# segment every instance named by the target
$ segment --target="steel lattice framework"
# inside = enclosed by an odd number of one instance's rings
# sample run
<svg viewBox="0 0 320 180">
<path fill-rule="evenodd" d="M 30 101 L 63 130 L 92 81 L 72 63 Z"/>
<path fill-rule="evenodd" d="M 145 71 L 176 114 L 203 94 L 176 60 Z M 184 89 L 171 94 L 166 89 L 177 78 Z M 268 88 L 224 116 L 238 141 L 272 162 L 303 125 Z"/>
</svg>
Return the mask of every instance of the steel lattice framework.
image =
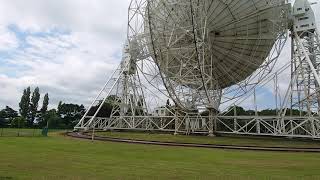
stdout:
<svg viewBox="0 0 320 180">
<path fill-rule="evenodd" d="M 122 62 L 109 79 L 77 125 L 74 129 L 87 130 L 93 128 L 106 130 L 115 129 L 151 130 L 167 131 L 177 133 L 202 133 L 212 135 L 216 133 L 302 137 L 319 138 L 320 134 L 319 104 L 320 100 L 319 87 L 320 44 L 319 37 L 312 8 L 307 0 L 296 0 L 293 7 L 285 0 L 234 0 L 230 1 L 210 0 L 132 0 L 128 10 L 128 17 L 127 42 L 124 49 Z M 274 82 L 274 95 L 278 112 L 273 116 L 259 116 L 257 111 L 256 89 L 268 86 L 270 82 Z M 235 106 L 247 101 L 252 97 L 254 101 L 255 113 L 249 116 L 238 116 Z M 291 38 L 291 62 L 279 65 L 278 60 L 285 43 Z M 281 74 L 291 71 L 290 78 L 287 82 L 287 89 L 281 95 L 279 81 Z M 106 102 L 112 105 L 113 109 L 109 117 L 103 117 L 99 114 Z M 292 109 L 300 110 L 300 115 L 295 117 L 292 113 Z M 234 116 L 229 116 L 231 110 Z"/>
</svg>

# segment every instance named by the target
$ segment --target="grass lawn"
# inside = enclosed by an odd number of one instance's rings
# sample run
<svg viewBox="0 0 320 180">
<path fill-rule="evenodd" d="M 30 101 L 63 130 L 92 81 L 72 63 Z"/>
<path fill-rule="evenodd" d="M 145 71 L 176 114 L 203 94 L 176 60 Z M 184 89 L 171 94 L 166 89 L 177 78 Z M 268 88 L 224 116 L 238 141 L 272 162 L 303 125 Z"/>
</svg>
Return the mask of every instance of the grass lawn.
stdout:
<svg viewBox="0 0 320 180">
<path fill-rule="evenodd" d="M 190 179 L 194 180 L 201 179 L 257 179 L 261 180 L 278 179 L 286 179 L 290 180 L 299 179 L 320 179 L 320 154 L 314 153 L 259 152 L 255 151 L 247 151 L 191 148 L 177 147 L 168 147 L 102 142 L 93 142 L 85 140 L 72 139 L 68 137 L 58 136 L 53 136 L 52 133 L 50 137 L 6 137 L 0 138 L 0 179 L 83 179 L 85 180 L 92 179 Z"/>
<path fill-rule="evenodd" d="M 42 129 L 32 128 L 29 129 L 25 128 L 0 128 L 0 138 L 3 137 L 36 137 L 43 136 L 42 133 Z M 51 129 L 49 129 L 49 132 L 56 132 L 58 131 L 63 132 L 61 131 L 67 132 L 67 130 Z"/>
<path fill-rule="evenodd" d="M 175 136 L 171 134 L 159 134 L 153 133 L 131 132 L 113 132 L 108 131 L 104 132 L 95 132 L 95 135 L 102 136 L 117 138 L 121 138 L 137 140 L 145 140 L 154 141 L 171 142 L 190 143 L 213 144 L 234 145 L 255 146 L 278 147 L 301 147 L 320 148 L 320 141 L 305 141 L 293 139 L 274 138 L 256 137 L 219 137 L 197 136 L 187 136 L 181 135 Z"/>
<path fill-rule="evenodd" d="M 0 128 L 0 137 L 8 137 L 25 136 L 42 136 L 41 131 L 42 133 L 42 129 L 26 129 L 10 128 Z"/>
</svg>

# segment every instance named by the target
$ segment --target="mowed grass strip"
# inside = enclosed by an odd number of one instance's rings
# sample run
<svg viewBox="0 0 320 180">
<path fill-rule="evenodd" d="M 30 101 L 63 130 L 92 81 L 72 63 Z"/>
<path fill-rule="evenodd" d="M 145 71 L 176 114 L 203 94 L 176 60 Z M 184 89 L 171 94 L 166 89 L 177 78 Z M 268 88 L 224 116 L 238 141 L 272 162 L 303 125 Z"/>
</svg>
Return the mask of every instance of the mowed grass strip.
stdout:
<svg viewBox="0 0 320 180">
<path fill-rule="evenodd" d="M 310 148 L 320 148 L 320 141 L 303 140 L 291 139 L 279 138 L 257 137 L 219 137 L 197 136 L 188 136 L 182 135 L 162 134 L 155 133 L 135 132 L 126 132 L 106 131 L 104 132 L 95 132 L 95 135 L 105 137 L 120 138 L 136 140 L 158 141 L 165 142 L 191 143 L 209 144 L 226 145 L 254 146 L 273 147 L 289 147 Z"/>
<path fill-rule="evenodd" d="M 20 137 L 0 138 L 0 178 L 23 179 L 107 179 L 201 179 L 257 179 L 261 180 L 266 179 L 286 179 L 290 180 L 299 179 L 320 179 L 320 154 L 314 153 L 291 153 L 227 150 L 207 149 L 175 147 L 170 147 L 116 143 L 81 140 L 60 136 L 52 136 L 50 137 Z"/>
</svg>

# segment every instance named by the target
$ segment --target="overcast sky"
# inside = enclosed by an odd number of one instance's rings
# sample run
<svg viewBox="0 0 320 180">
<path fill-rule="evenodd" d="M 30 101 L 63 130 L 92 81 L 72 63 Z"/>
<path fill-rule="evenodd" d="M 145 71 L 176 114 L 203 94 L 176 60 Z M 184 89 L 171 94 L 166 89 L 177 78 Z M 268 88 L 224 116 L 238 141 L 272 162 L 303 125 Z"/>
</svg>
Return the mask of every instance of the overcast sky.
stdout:
<svg viewBox="0 0 320 180">
<path fill-rule="evenodd" d="M 6 105 L 17 107 L 23 89 L 29 86 L 34 87 L 39 86 L 42 93 L 49 93 L 51 105 L 55 105 L 59 101 L 87 104 L 101 87 L 107 78 L 109 72 L 113 70 L 115 66 L 120 60 L 121 53 L 126 34 L 127 11 L 129 0 L 0 0 L 0 109 Z"/>
<path fill-rule="evenodd" d="M 130 0 L 0 0 L 0 109 L 7 105 L 17 108 L 23 89 L 29 86 L 34 87 L 39 86 L 42 94 L 48 92 L 50 97 L 51 107 L 54 107 L 60 101 L 83 104 L 87 104 L 101 87 L 108 77 L 108 75 L 120 61 L 122 48 L 126 34 L 127 12 L 128 5 Z M 320 5 L 315 5 L 316 9 L 320 9 Z"/>
</svg>

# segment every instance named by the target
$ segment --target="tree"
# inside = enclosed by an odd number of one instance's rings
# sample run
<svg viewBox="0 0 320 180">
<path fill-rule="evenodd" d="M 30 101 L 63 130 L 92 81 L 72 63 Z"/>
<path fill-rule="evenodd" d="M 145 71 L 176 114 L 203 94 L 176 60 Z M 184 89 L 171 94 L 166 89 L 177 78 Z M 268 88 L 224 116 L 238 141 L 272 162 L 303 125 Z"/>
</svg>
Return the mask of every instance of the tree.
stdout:
<svg viewBox="0 0 320 180">
<path fill-rule="evenodd" d="M 256 114 L 256 111 L 252 110 L 247 110 L 246 113 L 248 116 L 252 116 Z"/>
<path fill-rule="evenodd" d="M 26 121 L 27 120 L 23 117 L 17 117 L 13 119 L 11 123 L 11 127 L 17 128 L 21 128 L 25 127 Z"/>
<path fill-rule="evenodd" d="M 18 112 L 8 106 L 6 106 L 6 108 L 0 111 L 0 127 L 4 127 L 9 126 L 9 125 L 12 121 L 14 118 L 18 117 Z"/>
<path fill-rule="evenodd" d="M 40 94 L 39 89 L 37 86 L 33 92 L 31 99 L 30 108 L 30 119 L 28 119 L 28 125 L 31 126 L 33 125 L 36 115 L 38 107 L 38 105 L 40 98 Z"/>
<path fill-rule="evenodd" d="M 118 109 L 120 108 L 121 100 L 120 98 L 114 95 L 110 95 L 102 106 L 100 110 L 97 114 L 97 117 L 110 117 L 113 109 Z M 99 102 L 97 106 L 95 106 L 91 107 L 88 113 L 88 116 L 93 116 L 96 112 L 100 106 L 102 102 L 103 101 Z M 118 116 L 120 115 L 119 112 L 114 112 L 113 116 Z M 127 113 L 133 114 L 131 108 L 129 108 Z M 140 102 L 142 103 L 138 102 L 138 104 L 140 104 L 142 108 L 143 104 L 143 101 Z"/>
<path fill-rule="evenodd" d="M 247 111 L 242 107 L 238 106 L 231 106 L 228 111 L 225 115 L 228 116 L 234 116 L 235 114 L 234 110 L 236 111 L 236 115 L 239 116 L 244 116 L 248 115 Z"/>
<path fill-rule="evenodd" d="M 20 109 L 19 110 L 21 116 L 26 119 L 28 116 L 30 104 L 30 97 L 31 91 L 29 86 L 27 89 L 24 89 L 23 94 L 20 101 L 19 106 Z"/>
<path fill-rule="evenodd" d="M 48 108 L 49 102 L 49 97 L 48 93 L 46 93 L 43 100 L 42 106 L 40 110 L 40 114 L 38 114 L 37 119 L 39 127 L 43 127 L 47 125 L 47 120 L 45 118 Z"/>
<path fill-rule="evenodd" d="M 58 127 L 61 128 L 73 128 L 78 122 L 84 114 L 85 113 L 85 109 L 83 105 L 71 104 L 67 104 L 60 102 L 58 108 L 58 114 L 62 120 L 63 124 L 63 127 Z"/>
<path fill-rule="evenodd" d="M 65 125 L 64 124 L 62 120 L 57 113 L 58 112 L 54 109 L 50 109 L 52 110 L 47 111 L 44 116 L 44 118 L 43 116 L 44 121 L 41 121 L 40 124 L 42 127 L 47 125 L 48 122 L 49 128 L 52 128 L 54 129 L 59 128 L 64 128 Z"/>
<path fill-rule="evenodd" d="M 57 107 L 58 110 L 61 109 L 62 103 L 62 101 L 59 101 L 58 108 Z"/>
<path fill-rule="evenodd" d="M 274 116 L 278 115 L 278 114 L 276 109 L 263 109 L 265 110 L 261 110 L 258 114 L 262 116 Z"/>
<path fill-rule="evenodd" d="M 49 102 L 49 97 L 48 93 L 46 93 L 43 100 L 43 104 L 42 107 L 40 111 L 41 111 L 41 114 L 45 114 L 48 108 Z"/>
<path fill-rule="evenodd" d="M 7 118 L 13 118 L 18 117 L 18 112 L 10 107 L 8 106 L 6 106 L 5 109 L 1 110 L 4 111 L 6 114 Z"/>
<path fill-rule="evenodd" d="M 209 116 L 209 110 L 206 110 L 200 113 L 202 116 Z M 220 113 L 219 110 L 218 110 L 214 108 L 212 110 L 213 115 L 216 115 Z"/>
<path fill-rule="evenodd" d="M 5 112 L 2 110 L 0 112 L 0 127 L 4 127 L 8 124 Z"/>
</svg>

